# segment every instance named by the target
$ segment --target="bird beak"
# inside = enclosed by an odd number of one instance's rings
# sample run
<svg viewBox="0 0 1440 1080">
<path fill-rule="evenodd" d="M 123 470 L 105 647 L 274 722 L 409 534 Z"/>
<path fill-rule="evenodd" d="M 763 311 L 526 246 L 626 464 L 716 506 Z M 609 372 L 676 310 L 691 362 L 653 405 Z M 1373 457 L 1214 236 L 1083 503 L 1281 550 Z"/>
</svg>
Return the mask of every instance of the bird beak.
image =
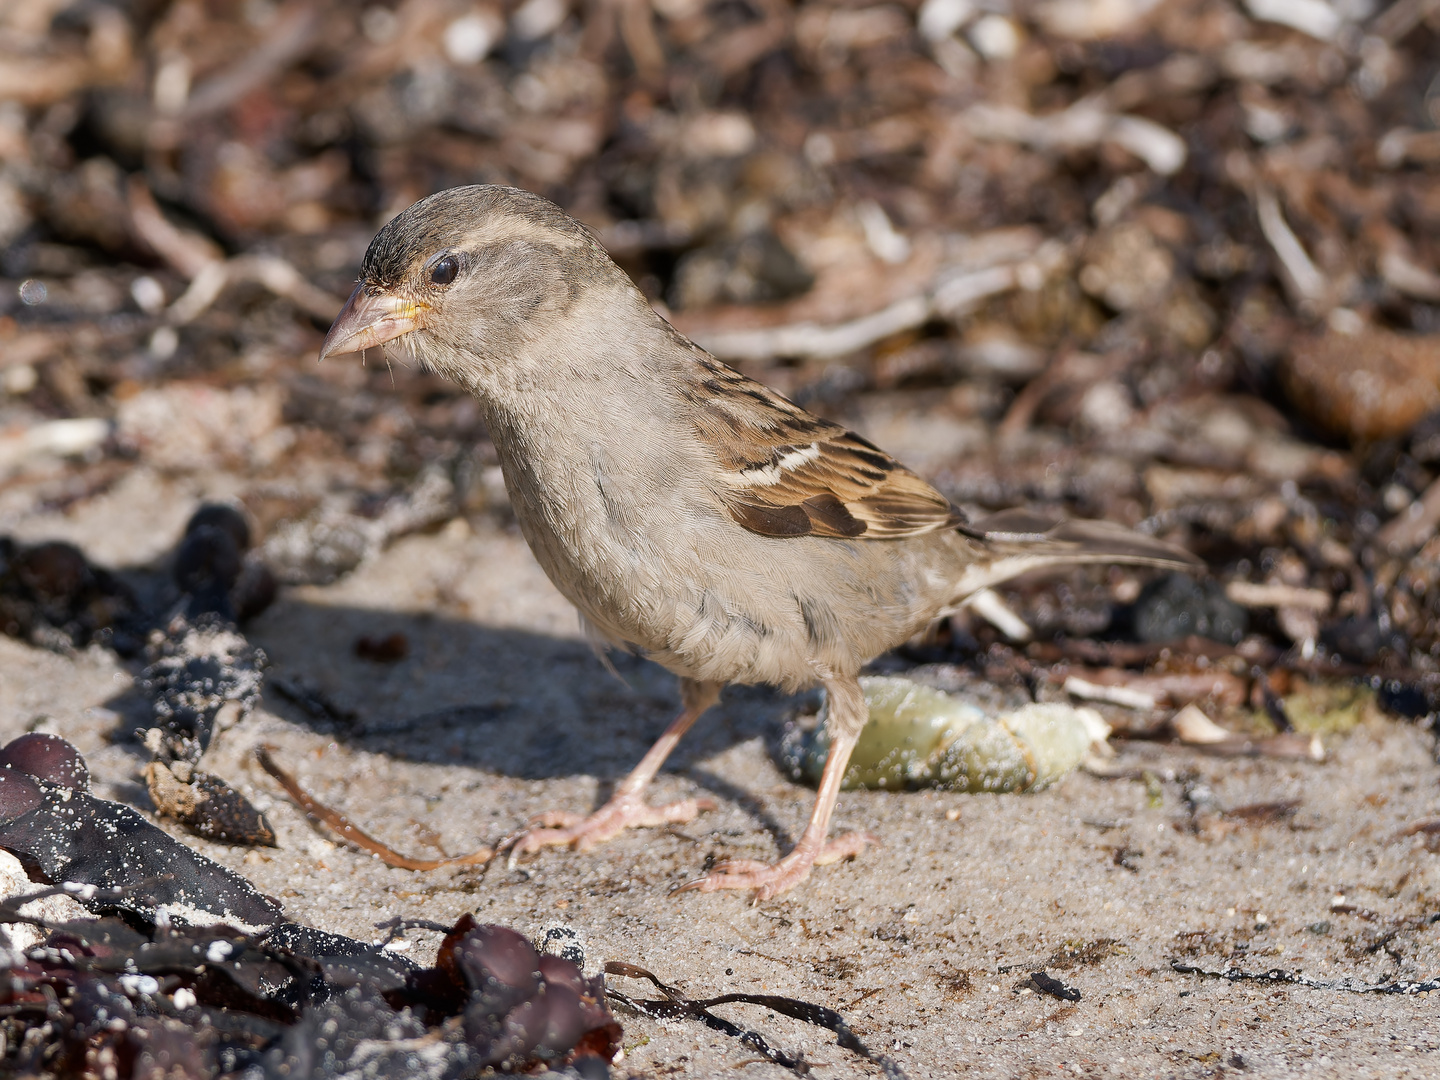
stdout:
<svg viewBox="0 0 1440 1080">
<path fill-rule="evenodd" d="M 363 283 L 357 286 L 334 321 L 323 343 L 320 358 L 351 352 L 360 352 L 400 337 L 418 328 L 420 315 L 429 305 L 387 292 L 367 294 Z"/>
</svg>

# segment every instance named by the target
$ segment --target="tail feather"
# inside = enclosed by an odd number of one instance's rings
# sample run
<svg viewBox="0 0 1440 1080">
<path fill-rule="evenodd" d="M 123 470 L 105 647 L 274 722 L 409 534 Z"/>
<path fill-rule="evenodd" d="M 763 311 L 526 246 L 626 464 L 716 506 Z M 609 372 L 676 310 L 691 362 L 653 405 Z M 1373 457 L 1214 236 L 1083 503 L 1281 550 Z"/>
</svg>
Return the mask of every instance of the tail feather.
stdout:
<svg viewBox="0 0 1440 1080">
<path fill-rule="evenodd" d="M 990 555 L 971 564 L 955 586 L 955 606 L 960 606 L 978 591 L 1034 570 L 1065 565 L 1096 564 L 1130 564 L 1194 572 L 1205 570 L 1204 562 L 1185 550 L 1106 521 L 1061 519 L 1022 509 L 1006 510 L 960 527 L 961 532 L 981 542 Z"/>
</svg>

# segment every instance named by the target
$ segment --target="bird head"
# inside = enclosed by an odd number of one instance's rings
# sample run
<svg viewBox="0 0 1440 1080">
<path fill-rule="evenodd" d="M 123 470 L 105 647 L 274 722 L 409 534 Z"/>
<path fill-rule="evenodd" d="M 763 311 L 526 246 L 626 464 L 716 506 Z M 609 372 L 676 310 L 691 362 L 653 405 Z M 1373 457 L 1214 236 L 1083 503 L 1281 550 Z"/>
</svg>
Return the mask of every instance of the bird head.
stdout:
<svg viewBox="0 0 1440 1080">
<path fill-rule="evenodd" d="M 387 223 L 371 243 L 364 258 L 359 281 L 323 342 L 321 358 L 400 341 L 425 364 L 472 382 L 490 368 L 524 353 L 525 345 L 555 331 L 582 296 L 599 284 L 635 291 L 588 230 L 546 199 L 517 189 L 482 185 L 445 190 L 418 201 Z"/>
</svg>

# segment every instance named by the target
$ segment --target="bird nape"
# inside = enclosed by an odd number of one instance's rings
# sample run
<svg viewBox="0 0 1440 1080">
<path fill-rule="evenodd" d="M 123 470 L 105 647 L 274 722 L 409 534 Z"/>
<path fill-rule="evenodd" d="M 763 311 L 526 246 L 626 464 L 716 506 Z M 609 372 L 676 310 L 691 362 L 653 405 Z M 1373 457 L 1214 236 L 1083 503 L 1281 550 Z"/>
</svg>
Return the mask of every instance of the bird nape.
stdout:
<svg viewBox="0 0 1440 1080">
<path fill-rule="evenodd" d="M 1056 521 L 1013 510 L 973 524 L 936 489 L 864 438 L 807 411 L 707 354 L 662 319 L 584 227 L 538 195 L 504 187 L 476 186 L 445 190 L 416 203 L 386 224 L 367 250 L 359 283 L 326 337 L 321 358 L 400 341 L 421 361 L 474 393 L 494 442 L 515 516 L 540 565 L 600 642 L 644 654 L 680 676 L 684 709 L 604 805 L 590 814 L 558 812 L 537 818 L 512 844 L 512 858 L 558 844 L 584 850 L 629 828 L 687 822 L 712 804 L 700 798 L 651 807 L 643 792 L 678 741 L 730 683 L 765 683 L 792 690 L 819 682 L 827 691 L 830 749 L 809 823 L 793 849 L 777 862 L 724 861 L 680 890 L 749 889 L 761 900 L 794 888 L 818 865 L 857 854 L 870 837 L 853 833 L 829 840 L 829 825 L 850 755 L 869 713 L 857 678 L 862 666 L 997 582 L 1045 566 L 1107 562 L 1198 570 L 1200 560 L 1178 548 L 1103 522 Z"/>
</svg>

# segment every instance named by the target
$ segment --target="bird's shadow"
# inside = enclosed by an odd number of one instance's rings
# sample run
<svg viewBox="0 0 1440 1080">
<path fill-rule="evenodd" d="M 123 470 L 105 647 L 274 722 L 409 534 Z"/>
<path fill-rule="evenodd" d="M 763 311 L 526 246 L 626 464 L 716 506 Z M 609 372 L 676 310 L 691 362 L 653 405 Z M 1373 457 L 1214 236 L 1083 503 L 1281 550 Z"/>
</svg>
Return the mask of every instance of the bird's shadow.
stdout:
<svg viewBox="0 0 1440 1080">
<path fill-rule="evenodd" d="M 266 652 L 267 666 L 263 704 L 266 710 L 349 746 L 411 762 L 474 768 L 477 772 L 529 780 L 586 776 L 598 779 L 600 802 L 633 767 L 681 708 L 676 677 L 642 658 L 612 652 L 608 668 L 584 641 L 517 628 L 489 626 L 458 617 L 318 604 L 291 594 L 243 628 L 249 641 Z M 715 761 L 738 744 L 760 738 L 774 760 L 785 716 L 793 709 L 794 698 L 764 687 L 732 687 L 679 744 L 663 771 L 683 774 L 722 801 L 737 804 L 788 847 L 789 834 L 736 774 Z M 135 733 L 151 724 L 148 699 L 132 688 L 106 703 L 119 716 L 111 736 L 146 757 Z"/>
<path fill-rule="evenodd" d="M 685 771 L 687 775 L 699 785 L 721 799 L 733 803 L 758 823 L 760 827 L 770 834 L 778 850 L 785 851 L 794 846 L 795 838 L 789 829 L 776 818 L 765 803 L 752 792 L 703 768 L 693 767 Z"/>
</svg>

